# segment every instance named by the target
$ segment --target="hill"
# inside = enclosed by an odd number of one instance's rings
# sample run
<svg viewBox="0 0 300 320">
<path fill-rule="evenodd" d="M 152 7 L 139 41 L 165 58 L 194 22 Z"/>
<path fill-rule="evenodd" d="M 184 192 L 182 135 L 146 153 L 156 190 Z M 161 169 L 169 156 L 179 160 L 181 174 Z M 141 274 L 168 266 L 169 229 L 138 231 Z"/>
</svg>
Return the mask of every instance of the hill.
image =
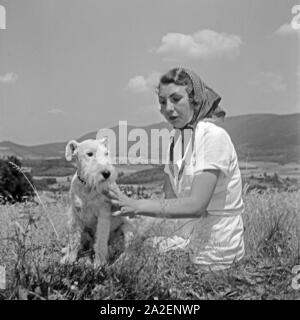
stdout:
<svg viewBox="0 0 300 320">
<path fill-rule="evenodd" d="M 64 156 L 64 149 L 67 142 L 53 143 L 46 144 L 31 146 L 27 146 L 16 144 L 12 142 L 8 141 L 0 142 L 0 157 L 4 157 L 8 155 L 13 155 L 21 158 L 22 159 L 43 159 L 60 158 Z"/>
<path fill-rule="evenodd" d="M 229 133 L 236 147 L 240 160 L 244 159 L 260 161 L 274 161 L 284 163 L 292 161 L 299 161 L 300 157 L 300 135 L 299 131 L 300 125 L 300 114 L 277 115 L 273 114 L 250 114 L 240 116 L 228 117 L 222 125 Z M 25 146 L 6 141 L 0 143 L 0 157 L 11 155 L 17 156 L 23 159 L 43 159 L 60 158 L 64 156 L 64 150 L 67 142 L 62 142 L 31 146 Z M 162 122 L 142 127 L 147 133 L 149 138 L 151 129 L 161 129 L 166 128 L 170 129 L 170 127 L 166 122 Z M 93 131 L 76 139 L 80 141 L 91 138 L 95 138 L 97 132 Z M 117 138 L 116 145 L 116 151 L 118 149 L 119 126 L 110 128 L 115 132 Z M 139 140 L 127 141 L 127 150 Z M 134 126 L 127 126 L 127 134 L 133 129 L 137 129 L 140 127 Z M 151 144 L 149 140 L 148 153 L 149 155 Z"/>
</svg>

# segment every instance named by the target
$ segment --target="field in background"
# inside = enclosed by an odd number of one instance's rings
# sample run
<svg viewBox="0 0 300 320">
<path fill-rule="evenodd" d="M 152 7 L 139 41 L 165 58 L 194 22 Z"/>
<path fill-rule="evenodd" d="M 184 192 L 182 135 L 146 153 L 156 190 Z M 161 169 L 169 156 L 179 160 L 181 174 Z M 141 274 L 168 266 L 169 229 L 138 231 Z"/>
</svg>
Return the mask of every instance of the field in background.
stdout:
<svg viewBox="0 0 300 320">
<path fill-rule="evenodd" d="M 269 175 L 276 173 L 283 178 L 289 177 L 287 178 L 296 178 L 298 181 L 300 178 L 300 162 L 293 162 L 285 164 L 280 164 L 276 162 L 256 161 L 248 162 L 240 161 L 239 165 L 243 176 L 248 177 L 252 175 L 257 176 L 263 175 L 265 173 Z"/>
<path fill-rule="evenodd" d="M 272 188 L 276 188 L 283 192 L 292 189 L 297 191 L 300 187 L 300 163 L 295 162 L 286 164 L 283 165 L 275 162 L 270 162 L 254 161 L 250 162 L 240 161 L 240 167 L 243 180 L 250 185 L 250 191 L 254 188 L 264 190 Z M 164 175 L 163 172 L 164 165 L 116 165 L 119 174 L 118 183 L 120 184 L 139 185 L 146 185 L 149 187 L 160 186 L 163 182 Z M 59 176 L 55 175 L 55 167 L 42 166 L 38 169 L 36 168 L 32 170 L 33 175 L 36 188 L 40 191 L 53 191 L 57 192 L 66 191 L 69 189 L 71 179 L 76 170 L 76 169 L 72 164 L 63 175 L 63 171 L 60 167 Z M 50 175 L 44 175 L 48 172 L 54 173 Z M 38 176 L 33 174 L 39 172 Z M 45 171 L 41 169 L 45 167 Z"/>
</svg>

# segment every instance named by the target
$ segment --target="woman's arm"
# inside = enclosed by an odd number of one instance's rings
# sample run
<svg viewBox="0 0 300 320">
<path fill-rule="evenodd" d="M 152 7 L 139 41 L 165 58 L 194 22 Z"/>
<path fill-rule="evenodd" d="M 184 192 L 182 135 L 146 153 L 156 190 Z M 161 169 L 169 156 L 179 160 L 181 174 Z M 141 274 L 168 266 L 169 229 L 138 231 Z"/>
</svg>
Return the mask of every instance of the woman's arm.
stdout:
<svg viewBox="0 0 300 320">
<path fill-rule="evenodd" d="M 194 177 L 192 185 L 191 195 L 190 197 L 173 199 L 165 199 L 153 201 L 145 199 L 146 200 L 140 200 L 137 204 L 137 210 L 136 214 L 164 218 L 187 218 L 198 217 L 205 213 L 210 200 L 213 194 L 218 177 L 218 170 L 207 170 Z"/>
<path fill-rule="evenodd" d="M 130 215 L 143 215 L 152 217 L 167 218 L 190 218 L 199 217 L 205 213 L 215 188 L 219 174 L 219 170 L 205 170 L 204 172 L 194 177 L 192 185 L 191 196 L 184 198 L 171 199 L 151 200 L 145 199 L 139 200 L 135 200 L 127 197 L 112 189 L 110 193 L 113 199 L 113 203 L 118 204 L 122 207 L 119 214 Z"/>
</svg>

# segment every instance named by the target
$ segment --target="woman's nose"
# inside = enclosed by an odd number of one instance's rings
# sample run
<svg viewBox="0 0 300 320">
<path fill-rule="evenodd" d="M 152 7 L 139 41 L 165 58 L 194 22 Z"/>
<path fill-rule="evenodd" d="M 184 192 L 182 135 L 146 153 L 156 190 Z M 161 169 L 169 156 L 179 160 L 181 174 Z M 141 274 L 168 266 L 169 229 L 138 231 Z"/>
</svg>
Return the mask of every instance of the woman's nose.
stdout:
<svg viewBox="0 0 300 320">
<path fill-rule="evenodd" d="M 167 100 L 166 111 L 169 112 L 173 112 L 174 110 L 174 104 L 172 102 L 168 101 Z"/>
</svg>

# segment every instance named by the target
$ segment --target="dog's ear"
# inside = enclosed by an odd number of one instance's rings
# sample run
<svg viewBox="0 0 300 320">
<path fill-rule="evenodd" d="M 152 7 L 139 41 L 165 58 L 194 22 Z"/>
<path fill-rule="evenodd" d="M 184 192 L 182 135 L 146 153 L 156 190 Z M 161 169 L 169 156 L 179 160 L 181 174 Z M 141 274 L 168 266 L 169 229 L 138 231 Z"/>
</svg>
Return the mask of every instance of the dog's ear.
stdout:
<svg viewBox="0 0 300 320">
<path fill-rule="evenodd" d="M 72 140 L 70 141 L 69 141 L 66 147 L 65 152 L 65 157 L 67 161 L 71 161 L 73 157 L 73 156 L 77 154 L 78 145 L 77 141 L 73 140 Z"/>
</svg>

